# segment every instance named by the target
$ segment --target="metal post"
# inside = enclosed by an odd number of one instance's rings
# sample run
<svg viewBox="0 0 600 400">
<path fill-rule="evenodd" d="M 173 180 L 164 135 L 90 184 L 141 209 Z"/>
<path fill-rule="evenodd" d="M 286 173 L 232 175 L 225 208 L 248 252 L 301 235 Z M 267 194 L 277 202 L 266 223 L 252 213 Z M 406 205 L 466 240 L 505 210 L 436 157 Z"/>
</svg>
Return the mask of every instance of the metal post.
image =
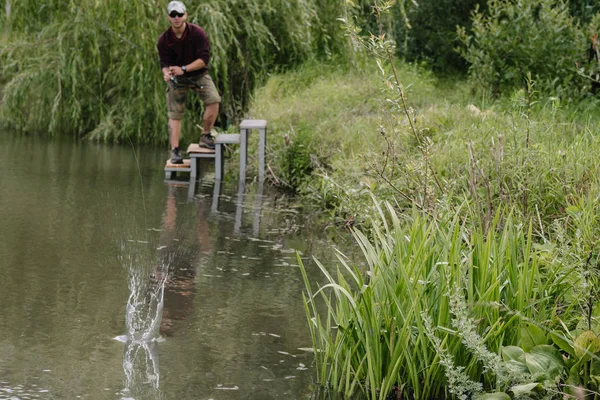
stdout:
<svg viewBox="0 0 600 400">
<path fill-rule="evenodd" d="M 219 143 L 217 143 L 215 149 L 215 180 L 219 181 L 223 179 L 224 162 L 223 153 L 223 145 Z"/>
<path fill-rule="evenodd" d="M 244 181 L 246 176 L 247 161 L 248 135 L 248 129 L 242 128 L 240 131 L 240 181 Z"/>
<path fill-rule="evenodd" d="M 261 129 L 260 128 L 259 141 L 259 181 L 262 182 L 265 177 L 265 162 L 266 140 L 266 127 Z"/>
<path fill-rule="evenodd" d="M 191 157 L 191 165 L 190 178 L 190 182 L 194 182 L 196 181 L 198 166 L 199 163 L 197 158 L 195 157 Z"/>
</svg>

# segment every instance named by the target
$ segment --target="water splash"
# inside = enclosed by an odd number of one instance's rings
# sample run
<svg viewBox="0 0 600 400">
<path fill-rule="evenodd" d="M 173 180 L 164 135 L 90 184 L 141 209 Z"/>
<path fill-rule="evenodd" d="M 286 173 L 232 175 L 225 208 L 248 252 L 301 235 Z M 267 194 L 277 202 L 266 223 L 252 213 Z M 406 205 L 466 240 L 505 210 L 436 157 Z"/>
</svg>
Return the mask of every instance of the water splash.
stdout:
<svg viewBox="0 0 600 400">
<path fill-rule="evenodd" d="M 126 345 L 123 358 L 123 369 L 125 377 L 125 389 L 121 390 L 122 399 L 133 399 L 151 390 L 154 399 L 160 397 L 160 374 L 157 348 L 158 343 L 165 340 L 159 335 L 164 303 L 164 287 L 168 278 L 169 264 L 169 259 L 158 261 L 154 260 L 154 267 L 148 268 L 149 263 L 137 254 L 126 253 L 122 257 L 122 261 L 128 272 L 128 282 L 130 293 L 127 303 L 125 316 L 126 334 L 114 338 Z"/>
</svg>

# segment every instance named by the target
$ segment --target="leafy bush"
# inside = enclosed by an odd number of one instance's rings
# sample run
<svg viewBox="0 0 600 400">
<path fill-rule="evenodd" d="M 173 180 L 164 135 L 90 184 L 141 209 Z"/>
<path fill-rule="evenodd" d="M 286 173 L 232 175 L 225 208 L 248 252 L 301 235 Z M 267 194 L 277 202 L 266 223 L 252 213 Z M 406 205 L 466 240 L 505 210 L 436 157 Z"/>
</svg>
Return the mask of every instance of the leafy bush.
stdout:
<svg viewBox="0 0 600 400">
<path fill-rule="evenodd" d="M 566 97 L 571 96 L 579 96 L 586 88 L 587 82 L 577 74 L 575 63 L 585 57 L 587 46 L 585 35 L 569 12 L 568 6 L 560 0 L 489 0 L 487 13 L 474 12 L 472 18 L 473 23 L 472 32 L 468 33 L 464 27 L 458 30 L 463 46 L 461 52 L 469 64 L 470 77 L 476 88 L 487 91 L 494 95 L 509 94 L 516 88 L 524 88 L 527 75 L 531 74 L 532 79 L 536 82 L 539 91 Z"/>
<path fill-rule="evenodd" d="M 481 0 L 421 0 L 407 9 L 407 19 L 409 26 L 405 23 L 398 26 L 395 35 L 400 51 L 408 61 L 425 61 L 434 71 L 443 72 L 466 71 L 467 67 L 465 61 L 455 49 L 459 44 L 456 27 L 463 26 L 470 30 L 471 22 L 470 15 L 478 4 L 481 4 Z"/>
<path fill-rule="evenodd" d="M 285 186 L 295 193 L 311 175 L 315 167 L 316 161 L 316 152 L 312 137 L 308 130 L 300 128 L 296 134 L 290 138 L 287 145 L 280 154 L 280 160 L 278 163 L 280 170 L 281 178 L 284 182 Z"/>
</svg>

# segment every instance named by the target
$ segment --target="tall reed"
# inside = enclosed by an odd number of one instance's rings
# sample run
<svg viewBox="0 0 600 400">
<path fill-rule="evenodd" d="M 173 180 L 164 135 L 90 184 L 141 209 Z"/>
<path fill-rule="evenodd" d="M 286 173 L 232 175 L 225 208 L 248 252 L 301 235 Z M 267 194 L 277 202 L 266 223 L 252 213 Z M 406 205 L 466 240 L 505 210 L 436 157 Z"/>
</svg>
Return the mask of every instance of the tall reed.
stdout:
<svg viewBox="0 0 600 400">
<path fill-rule="evenodd" d="M 367 266 L 367 271 L 339 256 L 340 265 L 334 273 L 317 262 L 325 277 L 325 283 L 313 290 L 313 277 L 309 277 L 301 263 L 306 289 L 306 310 L 314 346 L 319 383 L 347 396 L 362 392 L 370 399 L 384 399 L 393 391 L 403 398 L 429 399 L 447 397 L 451 394 L 476 394 L 477 390 L 502 391 L 519 380 L 518 376 L 499 376 L 504 367 L 493 366 L 502 346 L 520 344 L 520 326 L 529 320 L 546 327 L 557 323 L 553 318 L 558 304 L 573 293 L 572 285 L 576 276 L 573 268 L 544 262 L 533 247 L 531 226 L 507 217 L 500 227 L 497 213 L 490 230 L 480 226 L 465 226 L 458 217 L 445 217 L 438 220 L 417 214 L 402 221 L 391 205 L 385 203 L 373 228 L 372 240 L 359 231 L 353 233 Z M 318 303 L 322 301 L 326 307 L 321 313 Z"/>
</svg>

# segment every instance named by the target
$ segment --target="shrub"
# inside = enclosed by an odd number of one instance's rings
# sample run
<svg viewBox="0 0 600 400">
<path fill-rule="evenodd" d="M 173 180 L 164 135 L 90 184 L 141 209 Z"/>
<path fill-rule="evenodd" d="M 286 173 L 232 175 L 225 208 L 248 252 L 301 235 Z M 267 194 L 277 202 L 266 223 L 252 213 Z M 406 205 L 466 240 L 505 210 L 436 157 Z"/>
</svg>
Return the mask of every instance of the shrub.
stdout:
<svg viewBox="0 0 600 400">
<path fill-rule="evenodd" d="M 538 90 L 565 97 L 578 96 L 586 89 L 588 83 L 576 73 L 575 63 L 585 57 L 587 45 L 585 35 L 569 12 L 568 6 L 559 0 L 489 0 L 487 15 L 477 11 L 473 13 L 472 19 L 473 25 L 471 34 L 464 27 L 458 30 L 463 45 L 461 53 L 470 65 L 469 70 L 471 80 L 477 89 L 487 91 L 494 95 L 509 94 L 516 88 L 524 87 L 528 72 L 536 83 Z"/>
<path fill-rule="evenodd" d="M 481 0 L 422 0 L 407 10 L 407 19 L 410 26 L 405 23 L 399 26 L 395 33 L 396 40 L 399 45 L 399 49 L 406 57 L 407 61 L 420 60 L 425 61 L 434 71 L 443 72 L 466 71 L 467 67 L 465 61 L 455 49 L 459 44 L 456 28 L 458 26 L 465 26 L 468 30 L 471 25 L 470 15 Z"/>
</svg>

